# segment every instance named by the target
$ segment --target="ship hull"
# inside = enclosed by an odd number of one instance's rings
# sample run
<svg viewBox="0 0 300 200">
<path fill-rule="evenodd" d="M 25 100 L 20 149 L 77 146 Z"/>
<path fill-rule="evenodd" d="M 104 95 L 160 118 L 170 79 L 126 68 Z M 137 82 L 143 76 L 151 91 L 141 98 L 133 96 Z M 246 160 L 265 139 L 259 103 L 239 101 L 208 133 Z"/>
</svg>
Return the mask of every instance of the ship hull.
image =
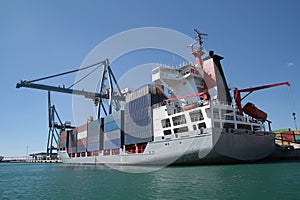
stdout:
<svg viewBox="0 0 300 200">
<path fill-rule="evenodd" d="M 189 132 L 183 135 L 178 135 L 177 138 L 166 138 L 164 140 L 153 142 L 149 142 L 144 152 L 143 153 L 131 154 L 122 151 L 117 155 L 105 155 L 101 153 L 97 156 L 69 157 L 69 154 L 65 151 L 60 151 L 59 155 L 63 162 L 71 164 L 120 165 L 151 165 L 156 166 L 179 165 L 190 165 L 213 164 L 235 163 L 242 162 L 253 162 L 264 158 L 272 153 L 275 147 L 274 142 L 274 135 L 266 132 L 256 132 L 251 134 L 246 131 L 230 130 L 223 130 L 215 128 L 201 130 Z"/>
</svg>

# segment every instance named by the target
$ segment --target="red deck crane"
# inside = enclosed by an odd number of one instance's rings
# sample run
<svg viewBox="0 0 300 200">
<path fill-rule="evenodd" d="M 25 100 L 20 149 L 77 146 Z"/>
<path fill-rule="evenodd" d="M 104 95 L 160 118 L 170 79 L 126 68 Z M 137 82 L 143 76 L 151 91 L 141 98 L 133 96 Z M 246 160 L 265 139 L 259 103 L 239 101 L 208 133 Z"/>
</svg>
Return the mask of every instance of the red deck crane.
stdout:
<svg viewBox="0 0 300 200">
<path fill-rule="evenodd" d="M 234 91 L 234 98 L 237 106 L 239 110 L 239 114 L 242 115 L 243 115 L 243 110 L 244 108 L 244 112 L 246 106 L 248 107 L 252 106 L 252 107 L 257 110 L 254 111 L 261 111 L 256 108 L 255 108 L 253 104 L 250 103 L 246 104 L 246 105 L 243 109 L 241 103 L 248 95 L 249 95 L 253 92 L 259 90 L 284 85 L 290 86 L 290 83 L 288 82 L 280 82 L 282 83 L 278 83 L 261 86 L 248 88 L 239 90 L 240 89 L 235 88 Z M 244 92 L 249 92 L 243 97 L 241 97 L 241 93 Z M 267 119 L 261 119 L 264 121 Z M 245 113 L 249 115 L 246 111 Z M 266 118 L 267 116 L 263 117 Z M 253 115 L 252 117 L 254 117 Z M 247 108 L 246 109 L 247 111 Z"/>
</svg>

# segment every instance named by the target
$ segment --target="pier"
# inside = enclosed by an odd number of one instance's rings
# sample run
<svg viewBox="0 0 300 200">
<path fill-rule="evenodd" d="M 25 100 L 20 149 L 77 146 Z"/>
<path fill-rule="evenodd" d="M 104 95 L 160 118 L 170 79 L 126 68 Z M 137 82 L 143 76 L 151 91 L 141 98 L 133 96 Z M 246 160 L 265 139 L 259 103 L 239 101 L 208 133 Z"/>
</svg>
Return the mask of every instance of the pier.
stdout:
<svg viewBox="0 0 300 200">
<path fill-rule="evenodd" d="M 55 152 L 51 158 L 46 156 L 46 153 L 39 153 L 35 154 L 31 154 L 28 156 L 16 156 L 4 157 L 1 162 L 19 163 L 61 163 L 61 161 L 58 157 L 57 159 L 57 155 Z"/>
</svg>

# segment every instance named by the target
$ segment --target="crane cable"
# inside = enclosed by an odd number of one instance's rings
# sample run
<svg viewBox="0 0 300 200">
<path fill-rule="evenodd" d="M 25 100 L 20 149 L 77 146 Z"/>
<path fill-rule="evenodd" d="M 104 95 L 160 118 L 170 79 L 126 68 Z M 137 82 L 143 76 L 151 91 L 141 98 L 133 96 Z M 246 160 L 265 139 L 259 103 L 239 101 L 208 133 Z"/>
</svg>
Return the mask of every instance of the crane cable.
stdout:
<svg viewBox="0 0 300 200">
<path fill-rule="evenodd" d="M 86 78 L 98 69 L 99 69 L 101 65 L 97 65 L 99 66 L 97 67 L 90 72 L 86 75 L 74 83 L 70 86 L 69 85 L 68 89 L 72 88 L 72 87 L 80 82 Z"/>
<path fill-rule="evenodd" d="M 289 100 L 290 108 L 292 112 L 293 117 L 295 125 L 296 130 L 297 128 L 297 124 L 295 115 L 296 115 L 294 111 L 295 111 L 295 107 L 293 95 L 292 93 L 292 89 L 288 88 L 288 92 Z"/>
<path fill-rule="evenodd" d="M 101 66 L 99 65 L 103 64 L 107 62 L 107 58 L 106 60 L 90 65 L 79 69 L 69 71 L 57 74 L 52 75 L 45 77 L 36 79 L 29 81 L 27 81 L 27 83 L 31 83 L 43 80 L 52 78 L 68 74 L 84 70 L 91 68 L 98 65 Z"/>
</svg>

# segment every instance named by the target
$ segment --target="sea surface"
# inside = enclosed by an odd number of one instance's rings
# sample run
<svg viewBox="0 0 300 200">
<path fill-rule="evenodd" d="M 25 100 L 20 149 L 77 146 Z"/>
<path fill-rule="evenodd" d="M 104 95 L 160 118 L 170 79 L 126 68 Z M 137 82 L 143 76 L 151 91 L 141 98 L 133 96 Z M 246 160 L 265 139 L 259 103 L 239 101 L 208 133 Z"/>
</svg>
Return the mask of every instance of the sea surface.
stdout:
<svg viewBox="0 0 300 200">
<path fill-rule="evenodd" d="M 66 165 L 59 163 L 0 163 L 0 199 L 82 199 L 125 199 L 132 200 L 153 199 L 157 200 L 164 199 L 246 199 L 300 199 L 300 162 L 281 162 L 280 163 L 246 164 L 201 166 L 168 167 L 149 173 L 129 173 L 121 172 L 105 166 Z"/>
</svg>

